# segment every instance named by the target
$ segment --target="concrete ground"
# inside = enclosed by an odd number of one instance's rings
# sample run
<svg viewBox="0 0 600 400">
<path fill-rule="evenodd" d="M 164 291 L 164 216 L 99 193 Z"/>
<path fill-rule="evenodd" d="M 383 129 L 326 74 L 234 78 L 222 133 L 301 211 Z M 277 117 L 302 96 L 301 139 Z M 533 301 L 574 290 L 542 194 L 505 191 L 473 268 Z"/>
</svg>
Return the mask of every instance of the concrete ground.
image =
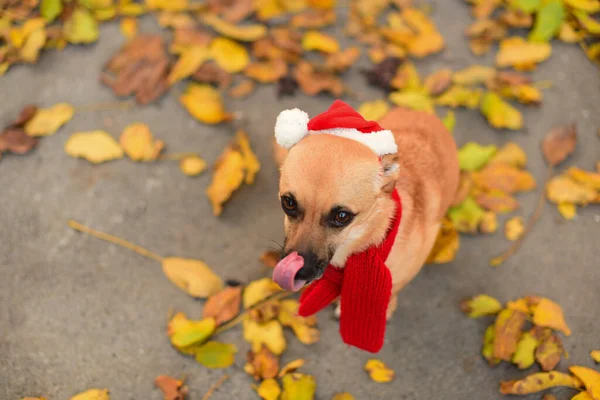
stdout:
<svg viewBox="0 0 600 400">
<path fill-rule="evenodd" d="M 129 122 L 148 123 L 156 136 L 166 141 L 170 152 L 197 150 L 212 163 L 233 135 L 228 127 L 210 127 L 196 123 L 170 94 L 158 104 L 131 110 L 80 113 L 53 137 L 43 139 L 35 152 L 25 157 L 5 156 L 0 164 L 0 400 L 15 400 L 23 396 L 44 396 L 51 400 L 65 399 L 90 387 L 109 388 L 114 400 L 161 399 L 152 382 L 158 374 L 187 375 L 192 399 L 197 399 L 225 373 L 232 375 L 212 399 L 255 399 L 250 379 L 243 371 L 247 346 L 238 327 L 219 338 L 240 347 L 235 366 L 224 371 L 207 369 L 171 349 L 164 329 L 169 308 L 183 311 L 195 319 L 201 315 L 202 303 L 185 295 L 164 277 L 158 264 L 124 249 L 72 231 L 65 224 L 69 218 L 131 240 L 160 254 L 203 259 L 224 277 L 247 282 L 267 273 L 257 260 L 260 253 L 283 236 L 277 197 L 277 172 L 269 150 L 275 116 L 284 108 L 299 106 L 313 115 L 326 109 L 332 99 L 325 97 L 309 98 L 302 95 L 277 101 L 273 87 L 262 87 L 250 99 L 226 102 L 231 110 L 243 110 L 248 118 L 247 129 L 262 166 L 255 185 L 241 189 L 227 206 L 221 218 L 214 218 L 204 192 L 210 180 L 209 172 L 193 180 L 181 174 L 175 161 L 141 165 L 124 159 L 96 166 L 65 155 L 62 145 L 72 132 L 105 128 L 116 137 Z M 493 270 L 487 261 L 509 245 L 500 231 L 491 237 L 464 238 L 454 263 L 427 267 L 401 294 L 398 312 L 389 327 L 387 345 L 378 356 L 397 371 L 395 382 L 381 385 L 370 381 L 361 368 L 370 355 L 346 348 L 339 339 L 337 325 L 325 311 L 318 316 L 323 339 L 312 347 L 303 346 L 289 334 L 289 347 L 282 362 L 301 357 L 308 361 L 303 370 L 317 377 L 317 400 L 329 399 L 338 391 L 348 391 L 360 399 L 499 399 L 498 381 L 525 375 L 509 365 L 490 369 L 478 355 L 485 321 L 467 319 L 457 307 L 461 298 L 485 292 L 504 301 L 531 294 L 547 296 L 561 304 L 574 334 L 564 340 L 571 359 L 560 362 L 560 371 L 572 364 L 592 366 L 589 351 L 600 346 L 599 312 L 600 207 L 594 205 L 580 211 L 576 221 L 562 221 L 554 206 L 546 205 L 545 212 L 522 249 L 503 266 Z M 540 184 L 545 166 L 539 148 L 540 140 L 551 127 L 571 121 L 577 122 L 580 145 L 566 164 L 591 169 L 600 154 L 600 141 L 596 133 L 600 125 L 600 75 L 578 46 L 556 44 L 552 58 L 540 66 L 533 78 L 553 81 L 541 107 L 522 107 L 527 127 L 522 133 L 491 130 L 478 112 L 458 110 L 455 136 L 460 146 L 471 139 L 484 144 L 501 144 L 511 139 L 528 152 L 530 169 Z M 63 100 L 78 106 L 114 101 L 111 91 L 97 82 L 101 66 L 123 41 L 116 23 L 103 27 L 100 42 L 88 48 L 68 48 L 62 53 L 48 52 L 35 67 L 16 67 L 0 80 L 2 99 L 0 126 L 7 125 L 28 102 L 47 106 Z M 462 32 L 470 21 L 469 11 L 462 1 L 437 1 L 434 18 L 448 43 L 446 53 L 417 63 L 424 73 L 442 67 L 461 68 L 477 62 L 492 63 L 491 55 L 480 60 L 470 54 Z M 364 100 L 380 98 L 380 92 L 368 87 L 356 67 L 346 80 Z M 520 215 L 529 216 L 538 192 L 518 196 L 523 205 Z M 152 18 L 144 18 L 142 31 L 157 31 Z M 570 398 L 572 391 L 556 390 L 558 400 Z"/>
</svg>

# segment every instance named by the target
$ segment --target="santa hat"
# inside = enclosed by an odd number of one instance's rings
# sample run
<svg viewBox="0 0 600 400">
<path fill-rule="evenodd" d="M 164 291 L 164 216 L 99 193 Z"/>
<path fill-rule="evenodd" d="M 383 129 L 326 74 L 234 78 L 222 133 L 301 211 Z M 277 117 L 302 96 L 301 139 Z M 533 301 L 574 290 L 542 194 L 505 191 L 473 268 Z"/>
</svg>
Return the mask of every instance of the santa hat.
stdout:
<svg viewBox="0 0 600 400">
<path fill-rule="evenodd" d="M 296 108 L 282 111 L 277 118 L 275 129 L 275 136 L 278 144 L 287 149 L 298 143 L 301 139 L 310 134 L 329 134 L 347 138 L 357 141 L 369 147 L 379 156 L 396 153 L 397 147 L 393 134 L 390 130 L 384 130 L 376 121 L 367 121 L 348 104 L 340 100 L 336 100 L 328 110 L 310 119 L 307 113 Z"/>
</svg>

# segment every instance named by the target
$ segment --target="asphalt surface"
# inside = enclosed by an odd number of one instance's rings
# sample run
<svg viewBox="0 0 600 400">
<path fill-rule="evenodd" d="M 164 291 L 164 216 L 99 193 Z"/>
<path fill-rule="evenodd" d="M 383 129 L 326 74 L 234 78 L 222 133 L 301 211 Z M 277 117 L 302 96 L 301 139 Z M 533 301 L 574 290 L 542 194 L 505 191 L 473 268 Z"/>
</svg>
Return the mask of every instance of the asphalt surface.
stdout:
<svg viewBox="0 0 600 400">
<path fill-rule="evenodd" d="M 232 376 L 211 398 L 215 399 L 257 399 L 251 388 L 251 380 L 243 371 L 247 346 L 238 327 L 219 338 L 239 346 L 235 367 L 210 371 L 171 348 L 164 329 L 169 308 L 186 312 L 193 319 L 201 316 L 202 303 L 185 295 L 164 277 L 158 264 L 124 249 L 72 231 L 65 224 L 71 218 L 102 231 L 113 233 L 161 254 L 202 259 L 225 278 L 247 282 L 267 274 L 257 259 L 261 252 L 282 238 L 282 218 L 277 199 L 277 171 L 271 156 L 270 142 L 275 118 L 282 109 L 298 106 L 313 115 L 328 108 L 332 98 L 299 96 L 277 100 L 274 87 L 261 86 L 248 100 L 226 100 L 230 110 L 242 110 L 247 118 L 246 128 L 263 167 L 254 185 L 240 190 L 226 207 L 222 218 L 214 218 L 204 192 L 210 180 L 210 172 L 193 179 L 182 175 L 175 161 L 144 165 L 124 159 L 96 166 L 64 154 L 63 145 L 71 133 L 102 128 L 117 136 L 129 122 L 147 122 L 156 136 L 165 140 L 171 152 L 196 150 L 212 163 L 234 134 L 230 127 L 208 127 L 191 119 L 172 93 L 157 104 L 126 111 L 81 112 L 54 136 L 43 139 L 35 152 L 24 157 L 6 156 L 0 161 L 0 400 L 15 400 L 24 396 L 44 396 L 51 400 L 65 399 L 90 387 L 110 388 L 113 400 L 162 398 L 152 380 L 159 374 L 187 375 L 191 399 L 199 399 L 225 372 Z M 600 208 L 594 205 L 581 210 L 576 221 L 563 221 L 553 205 L 547 204 L 543 216 L 521 250 L 502 266 L 494 270 L 487 261 L 509 245 L 500 232 L 488 237 L 462 238 L 460 251 L 453 263 L 428 267 L 401 293 L 398 310 L 388 329 L 386 346 L 378 356 L 396 371 L 396 381 L 386 384 L 372 383 L 362 369 L 370 355 L 347 347 L 340 341 L 337 325 L 326 311 L 318 315 L 323 340 L 312 346 L 303 346 L 288 331 L 289 347 L 281 362 L 304 357 L 308 362 L 302 370 L 317 377 L 317 400 L 330 399 L 335 392 L 348 391 L 359 399 L 499 399 L 498 381 L 525 375 L 511 365 L 489 369 L 478 353 L 486 321 L 467 319 L 456 306 L 462 298 L 484 292 L 505 301 L 529 294 L 548 296 L 562 305 L 573 334 L 563 342 L 571 357 L 558 366 L 563 371 L 571 364 L 593 366 L 589 351 L 600 346 L 599 311 Z M 522 107 L 527 127 L 518 133 L 492 130 L 478 112 L 458 110 L 455 134 L 459 146 L 470 140 L 489 145 L 515 141 L 527 151 L 530 169 L 540 184 L 545 167 L 538 145 L 544 134 L 554 126 L 575 120 L 579 134 L 579 148 L 562 168 L 573 164 L 590 170 L 599 157 L 600 75 L 577 45 L 553 44 L 554 55 L 533 74 L 536 80 L 552 80 L 541 107 Z M 100 42 L 92 46 L 45 53 L 36 66 L 16 67 L 0 80 L 2 99 L 0 125 L 6 126 L 27 103 L 48 106 L 63 100 L 79 107 L 115 100 L 111 91 L 97 81 L 103 63 L 124 42 L 115 23 L 103 26 Z M 460 1 L 437 1 L 433 17 L 447 41 L 446 52 L 417 63 L 423 73 L 443 67 L 458 69 L 477 62 L 491 65 L 492 55 L 479 59 L 471 55 L 462 34 L 471 19 L 466 5 Z M 380 98 L 380 92 L 367 86 L 357 67 L 346 78 L 362 101 Z M 518 197 L 523 207 L 516 215 L 530 215 L 540 189 Z M 142 32 L 158 31 L 152 17 L 143 18 Z M 571 390 L 554 390 L 559 400 L 570 398 Z"/>
</svg>

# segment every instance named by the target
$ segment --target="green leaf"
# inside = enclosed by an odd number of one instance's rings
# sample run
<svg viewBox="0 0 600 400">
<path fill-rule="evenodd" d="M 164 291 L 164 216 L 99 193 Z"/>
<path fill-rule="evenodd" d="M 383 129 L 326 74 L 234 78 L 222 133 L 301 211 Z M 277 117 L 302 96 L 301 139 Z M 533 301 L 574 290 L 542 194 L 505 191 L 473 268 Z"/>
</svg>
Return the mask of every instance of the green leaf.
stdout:
<svg viewBox="0 0 600 400">
<path fill-rule="evenodd" d="M 458 150 L 458 154 L 460 169 L 466 171 L 476 171 L 484 167 L 495 154 L 497 150 L 497 146 L 493 145 L 486 146 L 482 146 L 474 142 L 468 142 Z"/>
<path fill-rule="evenodd" d="M 84 8 L 77 8 L 73 13 L 70 19 L 66 21 L 63 28 L 66 40 L 71 43 L 76 44 L 83 44 L 95 42 L 99 36 L 99 30 L 97 22 L 89 11 Z"/>
<path fill-rule="evenodd" d="M 526 369 L 532 366 L 535 362 L 535 350 L 539 344 L 539 340 L 533 336 L 530 332 L 525 332 L 521 337 L 517 345 L 517 347 L 512 359 L 512 363 L 518 366 L 519 369 Z"/>
<path fill-rule="evenodd" d="M 237 349 L 235 345 L 231 344 L 222 343 L 214 341 L 209 341 L 200 347 L 195 351 L 196 359 L 199 363 L 209 368 L 226 368 L 230 366 L 234 363 L 235 354 L 237 353 Z"/>
<path fill-rule="evenodd" d="M 502 304 L 496 299 L 488 295 L 482 294 L 465 300 L 461 302 L 461 310 L 468 314 L 469 318 L 478 318 L 483 316 L 492 315 L 496 314 L 502 310 Z"/>
<path fill-rule="evenodd" d="M 529 14 L 534 12 L 534 11 L 538 10 L 541 4 L 541 0 L 512 0 L 510 4 L 514 8 L 518 9 L 524 12 Z"/>
<path fill-rule="evenodd" d="M 49 23 L 53 21 L 57 17 L 61 14 L 63 9 L 62 0 L 42 0 L 40 6 L 40 12 L 42 17 Z"/>
<path fill-rule="evenodd" d="M 560 27 L 565 18 L 566 14 L 562 0 L 548 0 L 542 7 L 537 14 L 534 26 L 529 36 L 529 40 L 535 42 L 547 42 L 557 35 L 560 30 Z"/>
<path fill-rule="evenodd" d="M 471 196 L 468 196 L 462 203 L 457 206 L 449 208 L 448 216 L 457 230 L 457 231 L 465 233 L 476 233 L 478 229 L 479 225 L 485 214 L 485 212 L 476 202 Z"/>
<path fill-rule="evenodd" d="M 215 318 L 206 318 L 199 321 L 186 320 L 179 325 L 177 327 L 171 337 L 171 341 L 174 346 L 179 349 L 184 349 L 193 346 L 201 344 L 213 333 L 216 327 Z"/>
</svg>

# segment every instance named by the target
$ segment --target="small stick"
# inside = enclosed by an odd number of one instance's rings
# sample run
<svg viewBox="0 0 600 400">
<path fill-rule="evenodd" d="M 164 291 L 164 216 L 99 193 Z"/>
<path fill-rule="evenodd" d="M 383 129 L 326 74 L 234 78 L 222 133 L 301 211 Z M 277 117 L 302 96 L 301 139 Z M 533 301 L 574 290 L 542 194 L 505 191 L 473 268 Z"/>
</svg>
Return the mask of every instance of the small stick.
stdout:
<svg viewBox="0 0 600 400">
<path fill-rule="evenodd" d="M 139 254 L 143 256 L 162 263 L 164 258 L 142 247 L 127 241 L 116 236 L 112 235 L 89 228 L 73 220 L 69 220 L 68 223 L 69 227 L 73 229 L 87 234 L 94 237 L 120 246 L 126 248 Z"/>
<path fill-rule="evenodd" d="M 504 262 L 519 249 L 527 236 L 541 216 L 545 203 L 545 187 L 551 176 L 553 171 L 553 166 L 549 164 L 543 186 L 535 209 L 528 221 L 523 233 L 520 238 L 516 241 L 502 254 L 490 260 L 490 264 L 493 266 L 499 266 Z"/>
<path fill-rule="evenodd" d="M 207 400 L 211 397 L 215 390 L 219 388 L 230 376 L 226 374 L 227 375 L 223 375 L 213 386 L 212 385 L 206 393 L 203 398 L 203 400 Z"/>
</svg>

